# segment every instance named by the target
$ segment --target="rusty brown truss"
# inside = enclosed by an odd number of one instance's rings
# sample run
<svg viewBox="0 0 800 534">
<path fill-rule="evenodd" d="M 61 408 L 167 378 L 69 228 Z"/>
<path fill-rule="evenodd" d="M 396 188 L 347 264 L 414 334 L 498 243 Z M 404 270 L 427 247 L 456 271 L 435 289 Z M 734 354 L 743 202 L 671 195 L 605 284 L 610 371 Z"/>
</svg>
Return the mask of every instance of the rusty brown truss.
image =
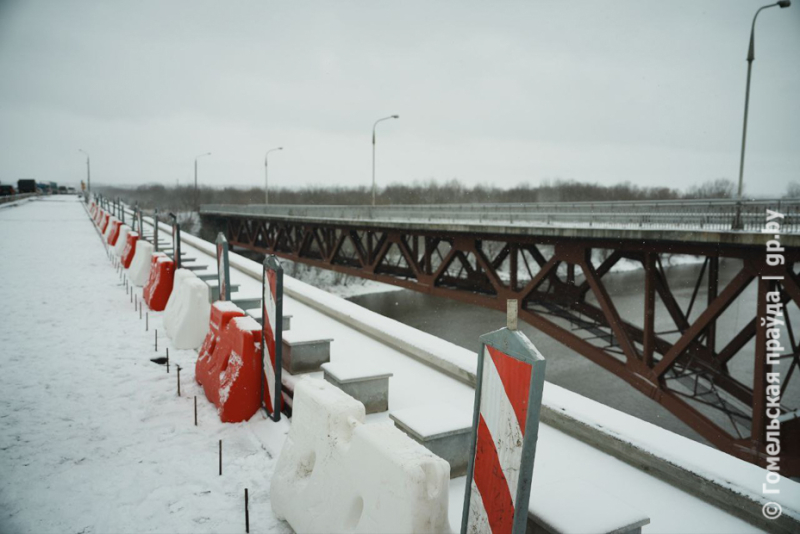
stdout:
<svg viewBox="0 0 800 534">
<path fill-rule="evenodd" d="M 204 214 L 204 226 L 226 231 L 231 245 L 344 273 L 503 311 L 506 299 L 520 300 L 520 316 L 528 323 L 621 378 L 648 397 L 655 400 L 720 449 L 753 463 L 765 465 L 767 437 L 766 396 L 766 328 L 756 317 L 765 315 L 767 291 L 778 289 L 785 303 L 800 304 L 800 277 L 794 271 L 800 248 L 787 248 L 785 266 L 767 268 L 764 246 L 701 243 L 688 240 L 668 241 L 660 233 L 658 240 L 566 237 L 501 233 L 489 228 L 479 233 L 461 233 L 456 229 L 390 228 L 385 224 L 370 226 L 369 222 L 304 221 L 261 216 Z M 644 265 L 643 313 L 635 318 L 622 317 L 602 278 L 623 257 Z M 661 261 L 668 254 L 688 254 L 705 258 L 688 306 L 680 306 Z M 757 310 L 749 310 L 752 320 L 729 340 L 717 335 L 718 320 L 752 282 L 757 285 Z M 800 476 L 800 417 L 791 418 L 794 407 L 783 405 L 781 474 Z M 798 340 L 787 315 L 786 319 L 783 384 L 784 393 L 800 365 Z M 745 359 L 757 379 L 745 383 L 729 371 L 729 361 Z M 720 259 L 734 259 L 739 272 L 726 284 L 719 284 Z M 667 319 L 671 328 L 656 330 L 656 310 L 662 326 Z M 704 283 L 708 299 L 697 298 Z M 761 276 L 782 276 L 783 280 L 763 280 Z"/>
</svg>

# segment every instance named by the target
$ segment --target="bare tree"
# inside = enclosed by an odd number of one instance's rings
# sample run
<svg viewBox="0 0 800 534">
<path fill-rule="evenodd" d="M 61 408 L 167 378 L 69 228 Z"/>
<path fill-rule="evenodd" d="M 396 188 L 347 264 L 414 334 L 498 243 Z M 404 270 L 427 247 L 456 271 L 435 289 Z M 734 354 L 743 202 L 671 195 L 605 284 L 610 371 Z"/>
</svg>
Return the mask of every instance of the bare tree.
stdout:
<svg viewBox="0 0 800 534">
<path fill-rule="evenodd" d="M 686 198 L 705 198 L 714 199 L 733 198 L 736 188 L 736 184 L 731 180 L 724 178 L 717 178 L 719 179 L 707 181 L 701 184 L 692 187 L 688 190 Z"/>
<path fill-rule="evenodd" d="M 545 180 L 539 185 L 524 183 L 508 188 L 501 188 L 488 183 L 466 186 L 455 178 L 445 182 L 433 181 L 390 184 L 378 193 L 378 204 L 389 205 L 408 204 L 488 203 L 550 202 L 561 201 L 661 200 L 682 198 L 683 194 L 678 190 L 666 187 L 643 187 L 627 182 L 609 186 L 568 180 Z M 156 183 L 133 188 L 111 187 L 95 187 L 101 192 L 111 197 L 119 197 L 148 209 L 157 208 L 161 211 L 190 212 L 194 210 L 194 188 L 188 185 L 167 187 Z M 273 189 L 270 194 L 270 201 L 276 204 L 365 205 L 371 202 L 371 190 L 365 187 L 309 186 L 296 189 Z M 263 189 L 257 187 L 247 188 L 214 188 L 201 186 L 198 193 L 201 204 L 257 204 L 263 202 Z"/>
</svg>

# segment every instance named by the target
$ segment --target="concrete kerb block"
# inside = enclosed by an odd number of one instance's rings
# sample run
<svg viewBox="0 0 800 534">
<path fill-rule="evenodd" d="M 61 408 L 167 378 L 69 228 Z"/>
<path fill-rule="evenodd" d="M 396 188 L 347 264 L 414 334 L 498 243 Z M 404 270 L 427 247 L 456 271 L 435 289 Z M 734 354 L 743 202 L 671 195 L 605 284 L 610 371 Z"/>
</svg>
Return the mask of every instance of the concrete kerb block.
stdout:
<svg viewBox="0 0 800 534">
<path fill-rule="evenodd" d="M 388 410 L 389 378 L 394 374 L 385 369 L 374 366 L 367 366 L 337 362 L 333 363 L 322 363 L 324 379 L 337 387 L 360 402 L 364 404 L 367 414 L 383 412 Z"/>
<path fill-rule="evenodd" d="M 273 510 L 279 518 L 286 519 L 296 532 L 351 532 L 358 533 L 419 532 L 448 532 L 449 528 L 447 515 L 449 480 L 449 465 L 389 424 L 364 425 L 365 410 L 362 404 L 324 380 L 305 378 L 298 380 L 295 388 L 292 424 L 271 481 L 271 502 Z"/>
<path fill-rule="evenodd" d="M 210 292 L 210 299 L 211 303 L 215 302 L 220 300 L 220 290 L 218 282 L 216 279 L 216 274 L 214 274 L 215 278 L 213 279 L 206 280 L 207 285 L 209 286 Z M 230 284 L 230 294 L 238 291 L 240 286 L 237 284 Z"/>
<path fill-rule="evenodd" d="M 253 308 L 245 310 L 246 314 L 250 316 L 256 320 L 259 324 L 263 324 L 263 311 L 260 307 L 258 308 Z M 282 316 L 282 331 L 285 332 L 289 331 L 291 328 L 292 316 L 285 313 Z"/>
<path fill-rule="evenodd" d="M 440 404 L 438 405 L 423 405 L 392 412 L 388 415 L 394 422 L 396 427 L 439 457 L 447 461 L 450 466 L 450 478 L 466 475 L 468 469 L 470 440 L 472 429 L 472 414 L 469 407 L 460 407 L 450 404 Z"/>
<path fill-rule="evenodd" d="M 284 333 L 282 340 L 283 349 L 282 354 L 282 367 L 292 375 L 320 371 L 321 365 L 330 361 L 330 343 L 334 340 L 329 338 L 318 338 L 306 333 L 290 331 Z"/>
</svg>

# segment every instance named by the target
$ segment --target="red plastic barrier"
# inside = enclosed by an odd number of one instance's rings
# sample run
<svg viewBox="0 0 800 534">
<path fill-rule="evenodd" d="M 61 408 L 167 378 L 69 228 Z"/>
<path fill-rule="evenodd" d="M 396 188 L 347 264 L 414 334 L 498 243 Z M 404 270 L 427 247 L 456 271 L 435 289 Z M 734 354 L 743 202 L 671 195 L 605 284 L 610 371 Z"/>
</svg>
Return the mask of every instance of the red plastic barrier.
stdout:
<svg viewBox="0 0 800 534">
<path fill-rule="evenodd" d="M 92 202 L 91 202 L 89 210 L 90 217 L 94 217 L 94 216 L 96 213 L 96 205 L 94 201 Z"/>
<path fill-rule="evenodd" d="M 130 266 L 135 253 L 136 245 L 139 238 L 138 232 L 128 232 L 126 240 L 126 244 L 121 256 L 121 261 L 125 269 L 128 269 Z"/>
<path fill-rule="evenodd" d="M 200 382 L 199 377 L 206 372 L 208 365 L 210 365 L 211 357 L 220 338 L 220 333 L 224 331 L 230 320 L 236 317 L 242 317 L 246 315 L 242 310 L 229 301 L 218 301 L 212 304 L 209 322 L 209 330 L 198 354 L 198 359 L 196 365 L 196 379 Z"/>
<path fill-rule="evenodd" d="M 216 405 L 222 422 L 233 423 L 247 421 L 256 413 L 261 405 L 261 363 L 260 348 L 261 326 L 249 317 L 232 317 L 222 332 L 213 354 L 204 363 L 196 369 L 196 378 L 203 387 L 209 401 Z"/>
<path fill-rule="evenodd" d="M 99 226 L 101 218 L 103 214 L 103 213 L 102 209 L 98 208 L 93 219 L 94 219 L 95 224 Z"/>
<path fill-rule="evenodd" d="M 110 214 L 106 213 L 105 213 L 102 220 L 101 219 L 100 229 L 102 234 L 105 234 L 105 232 L 109 223 L 110 219 Z"/>
<path fill-rule="evenodd" d="M 163 311 L 167 303 L 173 287 L 174 275 L 174 262 L 162 253 L 156 253 L 151 260 L 150 278 L 143 289 L 143 296 L 150 309 L 154 311 Z"/>
<path fill-rule="evenodd" d="M 115 246 L 119 237 L 122 224 L 120 220 L 113 220 L 111 223 L 111 229 L 107 241 L 110 246 Z"/>
</svg>

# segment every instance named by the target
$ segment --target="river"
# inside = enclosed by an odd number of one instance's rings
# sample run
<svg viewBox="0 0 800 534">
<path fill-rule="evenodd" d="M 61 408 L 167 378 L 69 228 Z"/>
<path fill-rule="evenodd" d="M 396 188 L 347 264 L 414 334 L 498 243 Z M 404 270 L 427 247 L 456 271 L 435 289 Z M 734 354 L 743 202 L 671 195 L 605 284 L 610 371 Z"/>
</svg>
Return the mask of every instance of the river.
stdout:
<svg viewBox="0 0 800 534">
<path fill-rule="evenodd" d="M 527 324 L 520 322 L 520 328 L 533 342 L 547 360 L 546 379 L 552 383 L 659 426 L 703 443 L 708 442 L 656 402 L 643 395 L 621 379 Z M 405 290 L 355 296 L 349 300 L 373 311 L 476 352 L 479 347 L 479 335 L 505 326 L 505 313 L 448 299 Z M 623 318 L 642 326 L 644 273 L 639 269 L 626 272 L 609 273 L 602 280 Z M 721 317 L 718 323 L 717 344 L 718 350 L 752 319 L 756 310 L 756 283 L 752 282 L 745 291 Z M 687 309 L 702 263 L 665 266 L 670 287 L 683 310 Z M 754 344 L 753 340 L 729 364 L 732 375 L 752 385 L 753 359 L 745 354 L 753 354 Z M 720 291 L 734 277 L 742 263 L 732 260 L 720 262 Z M 674 325 L 657 297 L 656 332 L 674 330 Z M 690 319 L 696 318 L 705 308 L 707 296 L 704 279 Z M 791 399 L 793 407 L 798 405 L 796 387 Z M 674 341 L 676 337 L 667 335 L 667 339 Z"/>
</svg>

